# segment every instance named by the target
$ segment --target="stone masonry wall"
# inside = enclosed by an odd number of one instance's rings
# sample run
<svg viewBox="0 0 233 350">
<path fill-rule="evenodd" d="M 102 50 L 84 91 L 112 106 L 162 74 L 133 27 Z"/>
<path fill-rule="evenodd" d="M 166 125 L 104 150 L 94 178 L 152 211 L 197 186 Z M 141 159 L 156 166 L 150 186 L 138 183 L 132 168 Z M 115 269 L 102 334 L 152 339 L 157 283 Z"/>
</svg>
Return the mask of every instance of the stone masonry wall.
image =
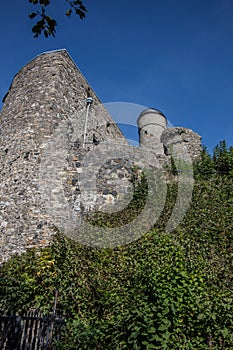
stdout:
<svg viewBox="0 0 233 350">
<path fill-rule="evenodd" d="M 161 140 L 164 145 L 166 154 L 167 156 L 171 156 L 173 153 L 188 161 L 192 160 L 193 162 L 199 158 L 201 150 L 201 137 L 196 133 L 190 129 L 185 128 L 181 127 L 176 127 L 174 128 L 169 128 L 164 131 L 162 135 Z"/>
<path fill-rule="evenodd" d="M 64 230 L 72 230 L 73 223 L 81 222 L 88 211 L 102 210 L 110 212 L 122 209 L 132 196 L 132 169 L 146 170 L 161 169 L 168 164 L 172 146 L 186 144 L 192 159 L 197 159 L 200 149 L 200 137 L 191 130 L 182 128 L 168 129 L 163 132 L 162 139 L 167 154 L 156 155 L 152 150 L 128 145 L 124 137 L 90 86 L 65 50 L 43 53 L 31 61 L 16 75 L 4 100 L 4 105 L 0 115 L 0 260 L 0 264 L 16 253 L 20 253 L 31 247 L 45 246 L 51 241 L 55 227 Z M 87 97 L 92 97 L 93 104 L 87 103 Z M 84 137 L 85 124 L 88 129 Z"/>
<path fill-rule="evenodd" d="M 54 223 L 47 210 L 45 201 L 41 196 L 41 191 L 39 178 L 41 174 L 41 161 L 48 151 L 48 166 L 51 170 L 51 176 L 57 177 L 53 173 L 60 161 L 60 155 L 55 152 L 65 144 L 68 155 L 75 147 L 85 153 L 93 143 L 93 139 L 98 137 L 100 141 L 117 137 L 124 140 L 123 136 L 91 88 L 65 50 L 40 55 L 23 67 L 15 77 L 8 93 L 0 116 L 1 133 L 0 152 L 0 232 L 1 256 L 0 260 L 4 261 L 7 257 L 17 252 L 19 253 L 30 247 L 48 244 L 54 232 L 53 227 Z M 92 96 L 93 102 L 89 114 L 89 125 L 85 147 L 83 149 L 83 136 L 86 111 L 86 96 Z M 68 160 L 69 156 L 58 167 L 64 186 L 70 177 Z M 62 125 L 64 134 L 62 138 L 58 133 L 58 142 L 53 144 L 54 148 L 50 150 L 47 145 L 54 142 L 54 135 Z M 50 200 L 53 193 L 54 188 L 50 188 Z M 54 203 L 56 208 L 60 203 Z"/>
</svg>

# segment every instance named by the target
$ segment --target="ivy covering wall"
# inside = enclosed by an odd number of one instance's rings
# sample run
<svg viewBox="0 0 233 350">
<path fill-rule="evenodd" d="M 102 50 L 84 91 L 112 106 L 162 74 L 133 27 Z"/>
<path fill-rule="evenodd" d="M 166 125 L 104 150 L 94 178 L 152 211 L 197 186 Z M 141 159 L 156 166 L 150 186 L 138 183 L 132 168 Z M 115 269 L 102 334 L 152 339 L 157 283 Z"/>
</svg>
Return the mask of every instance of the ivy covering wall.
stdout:
<svg viewBox="0 0 233 350">
<path fill-rule="evenodd" d="M 233 180 L 230 171 L 225 174 L 216 173 L 216 160 L 204 153 L 202 159 L 196 166 L 196 177 L 192 203 L 182 223 L 170 234 L 165 233 L 164 228 L 176 197 L 177 182 L 169 184 L 166 206 L 154 228 L 140 239 L 128 245 L 112 249 L 96 249 L 82 246 L 57 233 L 51 246 L 40 250 L 31 250 L 20 256 L 12 258 L 0 267 L 0 309 L 13 309 L 17 311 L 38 307 L 41 311 L 48 312 L 52 310 L 55 288 L 59 294 L 56 312 L 65 314 L 66 324 L 58 349 L 149 349 L 190 349 L 194 350 L 209 349 L 233 349 Z M 200 172 L 201 162 L 213 164 L 213 169 L 206 177 L 206 172 Z M 134 199 L 142 205 L 146 184 L 142 182 L 142 188 Z M 104 216 L 101 220 L 111 220 Z"/>
</svg>

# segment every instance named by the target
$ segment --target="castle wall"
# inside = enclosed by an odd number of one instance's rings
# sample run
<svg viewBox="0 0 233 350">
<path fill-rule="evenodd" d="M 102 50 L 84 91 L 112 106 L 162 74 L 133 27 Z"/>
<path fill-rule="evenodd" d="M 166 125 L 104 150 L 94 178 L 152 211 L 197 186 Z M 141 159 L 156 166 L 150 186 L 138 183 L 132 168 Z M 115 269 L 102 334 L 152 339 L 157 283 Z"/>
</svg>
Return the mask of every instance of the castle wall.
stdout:
<svg viewBox="0 0 233 350">
<path fill-rule="evenodd" d="M 78 223 L 82 224 L 85 215 L 96 210 L 114 212 L 124 209 L 132 198 L 132 176 L 136 176 L 132 169 L 138 169 L 139 180 L 141 170 L 146 169 L 151 175 L 156 168 L 161 170 L 168 162 L 175 148 L 177 154 L 183 153 L 185 144 L 192 159 L 196 159 L 200 151 L 200 137 L 188 129 L 180 128 L 166 129 L 166 118 L 158 110 L 146 110 L 138 118 L 141 142 L 141 147 L 130 147 L 122 134 L 90 86 L 65 50 L 41 54 L 21 69 L 15 77 L 5 98 L 4 105 L 0 115 L 0 237 L 0 264 L 13 254 L 23 252 L 28 248 L 48 245 L 56 229 L 71 230 Z M 159 178 L 151 179 L 152 186 Z M 93 98 L 93 103 L 87 103 L 89 97 Z M 148 209 L 149 214 L 154 212 L 153 207 Z"/>
<path fill-rule="evenodd" d="M 23 67 L 15 77 L 8 92 L 0 117 L 1 132 L 0 153 L 0 162 L 1 166 L 0 179 L 0 239 L 2 260 L 6 259 L 11 254 L 24 251 L 28 247 L 38 246 L 47 244 L 54 232 L 53 228 L 54 222 L 46 207 L 46 196 L 42 199 L 40 183 L 47 180 L 47 194 L 51 202 L 54 196 L 54 208 L 58 210 L 62 220 L 63 209 L 58 202 L 59 197 L 53 193 L 61 178 L 63 187 L 69 189 L 68 183 L 77 177 L 77 170 L 75 166 L 81 156 L 74 156 L 80 148 L 84 154 L 98 137 L 99 141 L 115 138 L 125 139 L 122 134 L 91 88 L 65 50 L 41 54 Z M 93 103 L 90 107 L 86 143 L 83 148 L 84 128 L 87 108 L 86 99 L 90 95 L 93 99 Z M 57 133 L 57 140 L 53 137 L 62 124 L 63 130 L 63 137 Z M 41 161 L 47 157 L 48 161 L 41 170 Z M 65 191 L 65 199 L 69 197 L 69 190 Z M 66 149 L 64 159 L 62 159 L 64 149 Z M 59 174 L 54 173 L 55 168 Z M 44 169 L 45 173 L 40 173 Z"/>
<path fill-rule="evenodd" d="M 201 141 L 201 136 L 196 133 L 193 130 L 181 127 L 177 127 L 173 128 L 169 128 L 164 131 L 161 137 L 161 140 L 164 145 L 166 152 L 167 156 L 171 156 L 185 160 L 188 162 L 192 161 L 193 162 L 197 160 L 200 156 L 201 148 L 202 150 Z"/>
</svg>

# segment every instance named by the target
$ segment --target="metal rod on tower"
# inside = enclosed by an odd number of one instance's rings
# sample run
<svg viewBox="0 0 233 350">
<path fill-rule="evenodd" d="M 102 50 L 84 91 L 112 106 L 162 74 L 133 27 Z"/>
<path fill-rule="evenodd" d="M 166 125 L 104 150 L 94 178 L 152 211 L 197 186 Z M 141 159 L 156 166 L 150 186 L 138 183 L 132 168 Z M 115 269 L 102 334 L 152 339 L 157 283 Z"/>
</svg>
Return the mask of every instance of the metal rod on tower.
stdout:
<svg viewBox="0 0 233 350">
<path fill-rule="evenodd" d="M 86 139 L 87 129 L 88 122 L 89 110 L 90 106 L 93 102 L 93 98 L 91 97 L 87 97 L 86 102 L 87 106 L 86 107 L 86 115 L 85 120 L 84 133 L 83 144 L 83 148 L 85 148 Z"/>
</svg>

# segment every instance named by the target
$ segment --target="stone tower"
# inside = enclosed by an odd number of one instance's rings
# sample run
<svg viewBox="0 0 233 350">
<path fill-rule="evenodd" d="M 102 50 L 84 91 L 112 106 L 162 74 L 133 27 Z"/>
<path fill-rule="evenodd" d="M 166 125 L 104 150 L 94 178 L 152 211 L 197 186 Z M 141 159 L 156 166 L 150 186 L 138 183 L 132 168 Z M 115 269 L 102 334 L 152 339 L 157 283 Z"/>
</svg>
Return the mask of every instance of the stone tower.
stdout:
<svg viewBox="0 0 233 350">
<path fill-rule="evenodd" d="M 200 156 L 201 148 L 201 137 L 196 133 L 193 130 L 182 127 L 173 127 L 167 128 L 167 119 L 164 114 L 160 111 L 154 108 L 150 108 L 142 111 L 139 116 L 137 120 L 139 135 L 139 139 L 141 147 L 147 148 L 160 158 L 166 154 L 167 162 L 172 155 L 182 159 L 186 159 L 188 161 L 195 161 Z"/>
<path fill-rule="evenodd" d="M 154 153 L 160 155 L 164 154 L 164 149 L 163 144 L 161 141 L 161 136 L 167 125 L 167 120 L 163 113 L 156 109 L 150 108 L 141 112 L 137 120 L 139 131 L 139 137 L 140 145 L 148 148 L 154 151 Z"/>
<path fill-rule="evenodd" d="M 41 54 L 23 67 L 16 75 L 4 99 L 4 104 L 0 116 L 1 133 L 0 152 L 0 162 L 1 166 L 0 179 L 0 236 L 1 260 L 14 253 L 24 251 L 28 248 L 47 244 L 54 232 L 52 218 L 47 214 L 46 205 L 41 197 L 40 183 L 43 179 L 43 174 L 41 175 L 41 162 L 46 152 L 50 152 L 50 160 L 44 169 L 48 177 L 54 177 L 48 190 L 51 201 L 57 189 L 53 187 L 57 180 L 53 170 L 60 161 L 61 152 L 56 154 L 56 148 L 61 148 L 62 141 L 68 148 L 67 153 L 59 170 L 60 176 L 63 180 L 63 190 L 68 202 L 70 197 L 74 196 L 77 180 L 77 175 L 82 157 L 88 149 L 95 147 L 101 141 L 114 138 L 124 139 L 122 134 L 98 98 L 65 49 Z M 62 125 L 64 134 L 58 138 L 58 144 L 52 150 L 52 155 L 47 146 L 54 134 Z M 57 211 L 62 213 L 63 208 L 59 208 L 59 203 L 56 204 Z M 42 180 L 38 178 L 42 176 Z"/>
<path fill-rule="evenodd" d="M 48 245 L 57 227 L 67 233 L 78 226 L 82 235 L 81 228 L 90 212 L 98 210 L 110 213 L 125 209 L 133 195 L 132 178 L 138 176 L 139 183 L 141 170 L 149 171 L 150 196 L 144 208 L 131 224 L 120 227 L 110 238 L 110 242 L 121 242 L 129 243 L 133 233 L 140 235 L 144 228 L 148 229 L 162 209 L 159 204 L 157 209 L 151 204 L 157 196 L 158 178 L 162 181 L 161 170 L 169 161 L 175 149 L 177 154 L 183 156 L 184 144 L 192 159 L 198 158 L 200 148 L 200 137 L 191 130 L 183 128 L 166 128 L 168 122 L 162 112 L 152 108 L 144 110 L 137 118 L 141 147 L 133 147 L 128 145 L 123 135 L 65 49 L 41 54 L 24 66 L 16 75 L 4 99 L 4 103 L 0 117 L 0 264 L 15 253 L 21 253 L 28 248 Z"/>
</svg>

